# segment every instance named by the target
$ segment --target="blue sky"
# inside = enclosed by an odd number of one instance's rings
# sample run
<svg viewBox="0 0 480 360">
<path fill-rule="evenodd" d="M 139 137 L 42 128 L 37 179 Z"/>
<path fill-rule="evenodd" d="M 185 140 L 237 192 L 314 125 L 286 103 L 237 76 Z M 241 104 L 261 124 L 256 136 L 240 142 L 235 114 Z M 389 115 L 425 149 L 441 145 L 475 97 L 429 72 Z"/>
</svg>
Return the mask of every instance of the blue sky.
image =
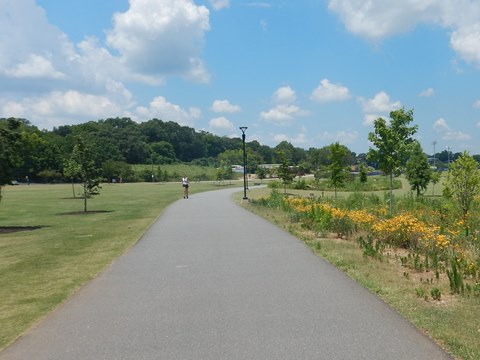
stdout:
<svg viewBox="0 0 480 360">
<path fill-rule="evenodd" d="M 480 2 L 469 0 L 323 0 L 275 1 L 221 0 L 200 1 L 178 0 L 0 0 L 0 117 L 24 117 L 42 129 L 125 115 L 139 122 L 155 118 L 172 121 L 223 136 L 240 136 L 239 126 L 248 126 L 247 138 L 273 147 L 284 139 L 302 148 L 322 147 L 338 141 L 358 153 L 367 151 L 370 145 L 367 138 L 375 118 L 387 118 L 390 111 L 403 107 L 414 110 L 414 123 L 419 126 L 417 137 L 427 153 L 433 153 L 433 141 L 438 152 L 450 147 L 453 152 L 468 150 L 474 155 L 480 152 Z"/>
</svg>

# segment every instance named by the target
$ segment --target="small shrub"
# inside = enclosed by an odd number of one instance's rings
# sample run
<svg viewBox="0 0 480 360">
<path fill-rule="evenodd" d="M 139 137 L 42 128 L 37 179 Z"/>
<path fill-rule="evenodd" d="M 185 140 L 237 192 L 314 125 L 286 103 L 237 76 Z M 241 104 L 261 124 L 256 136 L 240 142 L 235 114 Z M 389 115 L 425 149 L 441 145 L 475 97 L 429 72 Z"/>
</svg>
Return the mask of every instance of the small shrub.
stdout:
<svg viewBox="0 0 480 360">
<path fill-rule="evenodd" d="M 446 270 L 448 278 L 449 278 L 450 288 L 453 294 L 459 294 L 464 292 L 464 287 L 463 276 L 459 268 L 458 267 L 457 262 L 454 258 L 451 263 L 451 270 L 449 269 Z"/>
<path fill-rule="evenodd" d="M 431 293 L 432 300 L 433 299 L 437 301 L 440 301 L 441 299 L 441 291 L 437 288 L 432 288 L 430 293 Z"/>
<path fill-rule="evenodd" d="M 415 289 L 417 297 L 420 298 L 425 298 L 426 294 L 424 289 L 420 287 L 418 287 Z"/>
<path fill-rule="evenodd" d="M 358 237 L 357 241 L 363 251 L 363 255 L 365 256 L 369 256 L 375 258 L 380 258 L 382 257 L 382 253 L 383 247 L 380 241 L 375 242 L 372 236 L 368 235 L 365 239 L 363 236 Z"/>
</svg>

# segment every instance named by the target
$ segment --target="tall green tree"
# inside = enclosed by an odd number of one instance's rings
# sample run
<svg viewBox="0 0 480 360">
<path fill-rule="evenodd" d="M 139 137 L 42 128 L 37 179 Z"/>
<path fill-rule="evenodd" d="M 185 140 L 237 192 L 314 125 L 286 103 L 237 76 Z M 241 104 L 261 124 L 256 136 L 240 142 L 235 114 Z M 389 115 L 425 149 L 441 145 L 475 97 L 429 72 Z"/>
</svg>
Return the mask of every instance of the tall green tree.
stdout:
<svg viewBox="0 0 480 360">
<path fill-rule="evenodd" d="M 402 167 L 406 164 L 407 157 L 414 142 L 412 137 L 416 132 L 419 126 L 408 126 L 413 120 L 413 110 L 407 111 L 404 108 L 390 112 L 390 120 L 389 124 L 384 118 L 378 118 L 374 123 L 374 131 L 369 133 L 368 138 L 375 148 L 370 148 L 367 155 L 368 160 L 376 162 L 379 169 L 389 176 L 390 180 L 390 215 L 393 211 L 393 176 L 399 174 Z"/>
<path fill-rule="evenodd" d="M 77 166 L 79 170 L 78 176 L 81 182 L 83 188 L 84 206 L 84 211 L 87 212 L 87 200 L 92 196 L 99 194 L 100 186 L 100 177 L 101 169 L 96 166 L 95 161 L 95 155 L 82 137 L 77 137 L 71 156 L 71 162 Z"/>
<path fill-rule="evenodd" d="M 406 177 L 410 185 L 412 190 L 416 191 L 416 197 L 420 196 L 426 189 L 431 180 L 432 176 L 432 171 L 428 162 L 428 157 L 424 152 L 419 142 L 415 141 L 412 147 L 412 150 L 409 158 L 406 164 Z"/>
<path fill-rule="evenodd" d="M 329 159 L 330 163 L 329 167 L 330 173 L 330 184 L 334 187 L 335 199 L 337 196 L 337 188 L 344 186 L 348 173 L 345 164 L 346 158 L 348 154 L 348 149 L 344 146 L 339 144 L 339 142 L 330 145 L 330 154 Z"/>
<path fill-rule="evenodd" d="M 22 159 L 19 155 L 20 139 L 20 135 L 17 131 L 21 123 L 16 119 L 10 118 L 0 124 L 0 202 L 2 198 L 2 191 L 4 186 L 11 183 L 15 178 L 15 169 L 22 164 Z"/>
<path fill-rule="evenodd" d="M 444 183 L 444 195 L 455 200 L 460 208 L 465 225 L 465 229 L 468 236 L 468 215 L 475 197 L 480 194 L 480 172 L 478 168 L 478 164 L 473 157 L 469 155 L 469 153 L 465 151 L 458 159 L 451 164 L 447 173 Z"/>
</svg>

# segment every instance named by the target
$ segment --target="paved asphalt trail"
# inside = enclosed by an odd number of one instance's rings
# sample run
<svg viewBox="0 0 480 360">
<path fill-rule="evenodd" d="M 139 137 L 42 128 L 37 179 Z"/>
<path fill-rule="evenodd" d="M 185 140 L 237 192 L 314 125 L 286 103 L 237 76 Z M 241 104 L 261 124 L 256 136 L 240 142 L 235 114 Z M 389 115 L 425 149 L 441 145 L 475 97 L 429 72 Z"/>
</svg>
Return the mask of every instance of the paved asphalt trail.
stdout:
<svg viewBox="0 0 480 360">
<path fill-rule="evenodd" d="M 299 241 L 273 225 L 236 205 L 231 199 L 232 189 L 194 195 L 187 200 L 181 199 L 170 206 L 136 246 L 66 303 L 22 338 L 0 354 L 0 360 L 26 359 L 39 360 L 162 359 L 171 360 L 290 359 L 301 360 L 305 359 L 434 360 L 450 359 L 446 354 L 379 300 L 333 267 L 317 257 Z"/>
</svg>

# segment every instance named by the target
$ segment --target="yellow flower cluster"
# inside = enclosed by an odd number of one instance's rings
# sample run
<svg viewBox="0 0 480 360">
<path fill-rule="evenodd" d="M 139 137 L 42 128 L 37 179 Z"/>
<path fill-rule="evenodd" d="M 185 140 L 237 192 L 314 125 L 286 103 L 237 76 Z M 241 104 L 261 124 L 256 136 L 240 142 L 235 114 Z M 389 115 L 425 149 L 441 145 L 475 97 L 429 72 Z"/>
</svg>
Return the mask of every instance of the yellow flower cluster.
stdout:
<svg viewBox="0 0 480 360">
<path fill-rule="evenodd" d="M 308 198 L 295 197 L 291 198 L 285 198 L 285 202 L 294 212 L 308 214 L 313 217 L 316 217 L 317 212 L 329 213 L 333 218 L 340 219 L 347 218 L 360 228 L 368 230 L 379 240 L 405 247 L 415 246 L 416 247 L 421 246 L 425 248 L 435 248 L 441 250 L 445 249 L 452 245 L 450 239 L 455 237 L 457 232 L 452 229 L 448 229 L 446 234 L 440 234 L 440 227 L 422 221 L 417 217 L 410 213 L 406 212 L 398 215 L 392 218 L 384 219 L 383 216 L 385 212 L 385 208 L 377 208 L 374 212 L 363 210 L 344 210 L 333 206 L 327 203 L 320 203 Z M 462 220 L 460 220 L 454 225 L 462 226 Z M 430 213 L 423 215 L 433 215 Z"/>
<path fill-rule="evenodd" d="M 439 228 L 435 226 L 429 226 L 409 213 L 403 213 L 392 218 L 379 221 L 372 225 L 372 231 L 377 238 L 395 244 L 406 247 L 419 245 L 419 241 L 428 241 L 435 238 L 438 232 Z"/>
<path fill-rule="evenodd" d="M 331 215 L 335 218 L 343 219 L 343 218 L 347 217 L 347 212 L 342 210 L 342 209 L 337 208 L 333 207 L 330 210 Z"/>
<path fill-rule="evenodd" d="M 365 210 L 351 210 L 353 211 L 349 211 L 348 216 L 353 222 L 360 225 L 369 226 L 373 225 L 377 220 L 377 217 L 374 216 L 369 213 Z"/>
<path fill-rule="evenodd" d="M 284 202 L 293 210 L 301 213 L 310 211 L 312 206 L 311 202 L 308 198 L 295 197 L 291 198 L 289 197 L 284 199 Z"/>
</svg>

